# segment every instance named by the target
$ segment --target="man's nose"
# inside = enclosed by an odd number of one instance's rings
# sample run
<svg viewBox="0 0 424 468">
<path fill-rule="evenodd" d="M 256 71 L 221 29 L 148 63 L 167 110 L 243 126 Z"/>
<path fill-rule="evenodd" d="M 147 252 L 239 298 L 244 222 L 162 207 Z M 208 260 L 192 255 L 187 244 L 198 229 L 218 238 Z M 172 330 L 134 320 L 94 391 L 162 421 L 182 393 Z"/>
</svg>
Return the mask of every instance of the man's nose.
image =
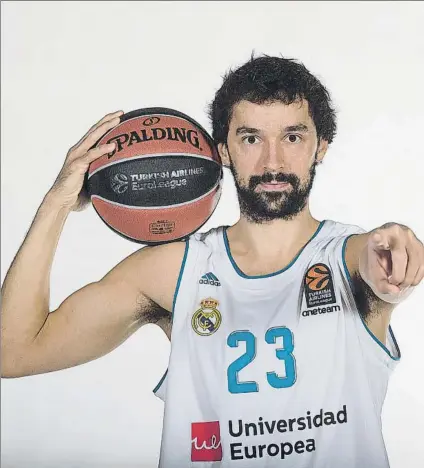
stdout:
<svg viewBox="0 0 424 468">
<path fill-rule="evenodd" d="M 281 172 L 285 165 L 284 150 L 282 146 L 280 141 L 268 141 L 266 145 L 264 145 L 263 164 L 264 169 L 269 172 Z"/>
</svg>

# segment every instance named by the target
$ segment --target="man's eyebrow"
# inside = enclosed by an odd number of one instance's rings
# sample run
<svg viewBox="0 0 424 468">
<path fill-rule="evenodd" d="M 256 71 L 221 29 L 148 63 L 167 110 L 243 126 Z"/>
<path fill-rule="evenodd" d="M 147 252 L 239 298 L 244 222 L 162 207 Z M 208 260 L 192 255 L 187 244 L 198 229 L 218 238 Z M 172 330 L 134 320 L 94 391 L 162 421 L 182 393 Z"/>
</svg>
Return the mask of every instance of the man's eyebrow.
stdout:
<svg viewBox="0 0 424 468">
<path fill-rule="evenodd" d="M 248 133 L 259 133 L 259 130 L 255 128 L 244 126 L 240 126 L 242 127 L 238 127 L 236 131 L 236 135 L 238 135 Z"/>
<path fill-rule="evenodd" d="M 284 131 L 287 132 L 308 132 L 309 130 L 309 128 L 304 124 L 295 124 L 297 125 L 288 126 L 284 128 Z"/>
<path fill-rule="evenodd" d="M 283 128 L 284 132 L 301 132 L 305 133 L 309 131 L 309 130 L 308 126 L 302 123 L 301 123 L 289 126 Z M 247 133 L 252 134 L 257 134 L 261 131 L 257 129 L 252 127 L 243 126 L 236 128 L 236 135 L 245 134 Z"/>
</svg>

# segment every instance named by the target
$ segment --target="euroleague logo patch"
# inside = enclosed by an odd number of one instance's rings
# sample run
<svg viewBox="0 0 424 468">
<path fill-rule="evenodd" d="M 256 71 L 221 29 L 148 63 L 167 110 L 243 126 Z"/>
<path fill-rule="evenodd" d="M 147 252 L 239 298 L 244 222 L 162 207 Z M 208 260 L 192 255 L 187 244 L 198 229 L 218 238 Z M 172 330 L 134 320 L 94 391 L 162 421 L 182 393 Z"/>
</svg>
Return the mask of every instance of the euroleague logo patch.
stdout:
<svg viewBox="0 0 424 468">
<path fill-rule="evenodd" d="M 128 188 L 129 183 L 128 178 L 125 174 L 114 174 L 116 175 L 112 178 L 111 179 L 111 186 L 113 190 L 116 194 L 123 194 Z"/>
<path fill-rule="evenodd" d="M 308 308 L 320 305 L 335 303 L 336 300 L 333 281 L 331 272 L 328 266 L 322 263 L 318 263 L 310 267 L 306 273 L 304 279 L 305 296 Z"/>
<path fill-rule="evenodd" d="M 221 314 L 217 308 L 220 302 L 212 298 L 208 298 L 201 301 L 201 308 L 197 310 L 194 314 L 192 318 L 192 327 L 195 332 L 199 335 L 203 336 L 207 336 L 211 335 L 216 332 L 220 325 L 222 320 Z"/>
</svg>

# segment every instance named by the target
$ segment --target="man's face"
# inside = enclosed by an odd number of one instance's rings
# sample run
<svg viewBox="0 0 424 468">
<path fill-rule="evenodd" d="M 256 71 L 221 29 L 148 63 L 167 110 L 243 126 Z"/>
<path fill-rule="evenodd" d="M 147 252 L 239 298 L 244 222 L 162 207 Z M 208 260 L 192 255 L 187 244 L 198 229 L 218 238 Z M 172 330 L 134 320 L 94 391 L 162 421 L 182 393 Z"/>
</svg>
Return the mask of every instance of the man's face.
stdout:
<svg viewBox="0 0 424 468">
<path fill-rule="evenodd" d="M 234 106 L 227 141 L 227 148 L 223 145 L 218 145 L 223 158 L 229 165 L 234 176 L 242 214 L 252 221 L 261 222 L 277 219 L 291 219 L 302 210 L 306 205 L 315 174 L 316 163 L 324 157 L 328 142 L 322 141 L 319 147 L 315 126 L 309 114 L 307 101 L 301 101 L 288 105 L 278 102 L 263 104 L 255 104 L 248 101 L 242 101 Z"/>
</svg>

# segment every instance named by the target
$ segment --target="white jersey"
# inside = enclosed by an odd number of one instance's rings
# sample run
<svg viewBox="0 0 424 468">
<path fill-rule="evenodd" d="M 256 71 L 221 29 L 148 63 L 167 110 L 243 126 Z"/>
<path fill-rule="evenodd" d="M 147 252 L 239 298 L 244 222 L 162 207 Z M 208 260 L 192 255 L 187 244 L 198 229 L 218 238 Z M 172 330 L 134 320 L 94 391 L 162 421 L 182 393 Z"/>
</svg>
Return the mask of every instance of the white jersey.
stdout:
<svg viewBox="0 0 424 468">
<path fill-rule="evenodd" d="M 316 233 L 290 265 L 278 272 L 263 276 L 247 276 L 238 267 L 231 254 L 224 226 L 204 234 L 195 234 L 188 240 L 174 301 L 169 369 L 154 392 L 165 401 L 165 407 L 160 464 L 162 468 L 213 467 L 368 468 L 387 468 L 389 464 L 382 435 L 381 412 L 389 377 L 400 355 L 391 328 L 384 345 L 371 333 L 356 308 L 351 281 L 344 259 L 346 240 L 351 235 L 363 232 L 360 228 L 329 221 L 321 223 Z"/>
</svg>

